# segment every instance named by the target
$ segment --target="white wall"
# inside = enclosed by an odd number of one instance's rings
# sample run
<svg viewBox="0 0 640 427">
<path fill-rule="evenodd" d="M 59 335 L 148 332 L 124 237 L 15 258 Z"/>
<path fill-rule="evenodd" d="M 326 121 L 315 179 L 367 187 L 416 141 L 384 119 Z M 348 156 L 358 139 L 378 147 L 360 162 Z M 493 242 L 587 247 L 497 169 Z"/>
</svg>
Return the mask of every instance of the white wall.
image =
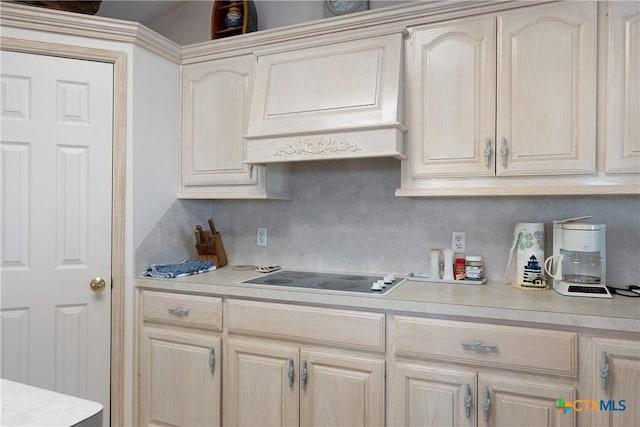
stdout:
<svg viewBox="0 0 640 427">
<path fill-rule="evenodd" d="M 137 248 L 175 199 L 178 189 L 177 150 L 178 126 L 178 65 L 152 53 L 136 45 L 133 51 L 133 79 L 130 87 L 133 97 L 132 119 L 133 123 L 133 137 L 132 154 L 134 161 L 132 168 L 133 198 L 132 203 L 134 215 L 133 247 Z"/>
</svg>

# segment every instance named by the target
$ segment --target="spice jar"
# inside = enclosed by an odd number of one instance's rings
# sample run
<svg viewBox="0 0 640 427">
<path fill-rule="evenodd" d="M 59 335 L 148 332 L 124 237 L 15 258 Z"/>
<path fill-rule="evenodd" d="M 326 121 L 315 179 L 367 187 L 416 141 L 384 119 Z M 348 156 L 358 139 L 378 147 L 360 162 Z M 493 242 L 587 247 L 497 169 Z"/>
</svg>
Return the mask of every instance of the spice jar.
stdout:
<svg viewBox="0 0 640 427">
<path fill-rule="evenodd" d="M 456 280 L 464 280 L 466 276 L 466 269 L 465 265 L 466 261 L 465 258 L 456 258 L 455 261 L 454 272 L 454 276 Z"/>
<path fill-rule="evenodd" d="M 467 256 L 465 259 L 465 276 L 466 280 L 484 280 L 484 270 L 482 258 L 481 256 Z"/>
</svg>

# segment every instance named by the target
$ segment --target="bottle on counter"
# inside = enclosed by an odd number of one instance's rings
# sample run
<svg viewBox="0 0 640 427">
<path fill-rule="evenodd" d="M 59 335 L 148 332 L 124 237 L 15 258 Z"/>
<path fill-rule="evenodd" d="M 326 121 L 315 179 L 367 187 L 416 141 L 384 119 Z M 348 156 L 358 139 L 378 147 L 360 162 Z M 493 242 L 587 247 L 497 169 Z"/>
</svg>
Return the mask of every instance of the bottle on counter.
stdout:
<svg viewBox="0 0 640 427">
<path fill-rule="evenodd" d="M 436 279 L 440 279 L 440 249 L 434 248 L 430 250 L 430 274 L 432 278 Z"/>
<path fill-rule="evenodd" d="M 454 272 L 455 281 L 456 280 L 464 280 L 466 276 L 466 261 L 464 257 L 459 257 L 455 259 Z"/>
<path fill-rule="evenodd" d="M 453 269 L 453 257 L 454 253 L 453 249 L 443 249 L 444 263 L 444 271 L 442 279 L 445 280 L 454 280 Z"/>
<path fill-rule="evenodd" d="M 465 280 L 484 280 L 484 270 L 483 261 L 481 256 L 466 256 L 465 261 Z"/>
</svg>

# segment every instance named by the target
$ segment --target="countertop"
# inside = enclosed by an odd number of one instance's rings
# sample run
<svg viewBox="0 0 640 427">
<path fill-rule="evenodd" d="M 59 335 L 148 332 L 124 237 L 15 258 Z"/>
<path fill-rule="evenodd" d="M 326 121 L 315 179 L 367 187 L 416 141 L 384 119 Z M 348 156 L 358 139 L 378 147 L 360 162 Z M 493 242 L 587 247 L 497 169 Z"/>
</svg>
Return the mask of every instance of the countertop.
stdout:
<svg viewBox="0 0 640 427">
<path fill-rule="evenodd" d="M 58 427 L 65 426 L 72 426 L 93 427 L 102 426 L 102 416 L 103 406 L 95 402 L 19 383 L 4 379 L 0 379 L 0 399 L 1 405 L 0 426 L 54 426 Z"/>
<path fill-rule="evenodd" d="M 316 290 L 265 285 L 255 285 L 239 283 L 262 274 L 254 271 L 236 271 L 228 266 L 212 272 L 174 279 L 136 278 L 136 285 L 143 288 L 290 303 L 299 303 L 351 309 L 380 311 L 430 317 L 474 319 L 503 323 L 513 323 L 524 322 L 564 329 L 588 329 L 640 334 L 640 298 L 631 298 L 615 295 L 613 299 L 607 299 L 563 296 L 552 290 L 539 291 L 518 289 L 500 282 L 489 282 L 483 285 L 449 284 L 426 282 L 404 281 L 384 295 L 351 293 L 342 291 Z"/>
</svg>

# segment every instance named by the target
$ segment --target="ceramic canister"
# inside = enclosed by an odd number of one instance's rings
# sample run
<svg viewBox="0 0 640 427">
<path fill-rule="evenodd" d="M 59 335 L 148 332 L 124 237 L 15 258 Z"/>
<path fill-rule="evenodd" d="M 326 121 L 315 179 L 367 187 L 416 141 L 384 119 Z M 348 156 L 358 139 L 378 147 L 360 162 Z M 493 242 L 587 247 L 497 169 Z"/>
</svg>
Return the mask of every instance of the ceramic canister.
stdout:
<svg viewBox="0 0 640 427">
<path fill-rule="evenodd" d="M 236 7 L 231 7 L 227 13 L 225 17 L 225 25 L 228 27 L 236 27 L 242 25 L 242 14 L 240 8 Z"/>
</svg>

